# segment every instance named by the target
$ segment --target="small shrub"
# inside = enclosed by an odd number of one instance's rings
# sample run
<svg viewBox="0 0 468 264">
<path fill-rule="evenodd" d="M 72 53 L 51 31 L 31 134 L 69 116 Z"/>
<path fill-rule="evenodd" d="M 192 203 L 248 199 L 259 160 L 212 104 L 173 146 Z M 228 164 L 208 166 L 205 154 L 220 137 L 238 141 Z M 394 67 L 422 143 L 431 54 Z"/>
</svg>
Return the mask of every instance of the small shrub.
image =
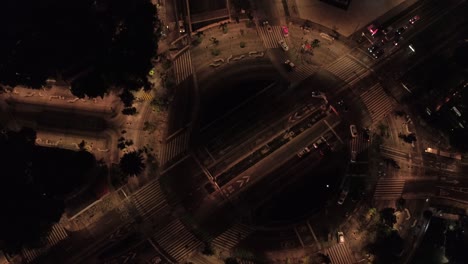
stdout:
<svg viewBox="0 0 468 264">
<path fill-rule="evenodd" d="M 240 48 L 245 48 L 246 47 L 246 43 L 244 42 L 240 42 Z"/>
<path fill-rule="evenodd" d="M 219 49 L 212 49 L 211 52 L 212 55 L 215 56 L 219 56 L 221 53 Z"/>
</svg>

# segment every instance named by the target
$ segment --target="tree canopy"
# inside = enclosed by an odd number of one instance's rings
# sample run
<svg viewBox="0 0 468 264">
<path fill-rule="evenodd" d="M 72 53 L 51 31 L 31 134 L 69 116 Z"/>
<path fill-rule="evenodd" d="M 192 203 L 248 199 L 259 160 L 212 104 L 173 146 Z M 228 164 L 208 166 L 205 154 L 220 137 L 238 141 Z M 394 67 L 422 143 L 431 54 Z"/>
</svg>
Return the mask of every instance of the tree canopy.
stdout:
<svg viewBox="0 0 468 264">
<path fill-rule="evenodd" d="M 31 247 L 40 246 L 53 224 L 59 220 L 64 210 L 64 201 L 65 195 L 80 187 L 86 179 L 82 176 L 95 165 L 95 159 L 90 153 L 51 148 L 39 147 L 35 145 L 36 133 L 31 129 L 24 128 L 18 132 L 3 130 L 0 134 L 0 155 L 2 159 L 2 168 L 0 190 L 0 207 L 3 213 L 0 219 L 0 244 L 6 252 L 15 252 L 24 246 Z"/>
<path fill-rule="evenodd" d="M 0 20 L 5 27 L 0 27 L 0 33 L 3 37 L 0 43 L 0 83 L 12 86 L 23 85 L 38 88 L 45 84 L 47 78 L 62 77 L 71 83 L 73 93 L 80 98 L 86 95 L 91 97 L 102 96 L 108 88 L 115 86 L 133 89 L 148 84 L 147 74 L 152 67 L 151 62 L 157 51 L 157 33 L 160 26 L 155 7 L 150 0 L 99 0 L 71 1 L 49 0 L 42 1 L 26 0 L 4 0 Z"/>
</svg>

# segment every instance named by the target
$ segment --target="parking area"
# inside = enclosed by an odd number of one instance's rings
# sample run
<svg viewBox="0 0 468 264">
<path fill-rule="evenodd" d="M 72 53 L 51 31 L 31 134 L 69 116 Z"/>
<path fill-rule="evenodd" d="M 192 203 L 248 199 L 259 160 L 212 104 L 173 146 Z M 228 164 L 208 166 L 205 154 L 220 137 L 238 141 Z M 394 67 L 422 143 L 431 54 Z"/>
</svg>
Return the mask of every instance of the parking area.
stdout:
<svg viewBox="0 0 468 264">
<path fill-rule="evenodd" d="M 334 30 L 347 37 L 368 24 L 378 17 L 383 15 L 390 10 L 404 2 L 414 2 L 417 0 L 388 0 L 382 1 L 368 0 L 352 1 L 347 10 L 335 7 L 324 2 L 320 1 L 300 0 L 287 0 L 291 11 L 291 16 L 294 16 L 309 20 Z"/>
</svg>

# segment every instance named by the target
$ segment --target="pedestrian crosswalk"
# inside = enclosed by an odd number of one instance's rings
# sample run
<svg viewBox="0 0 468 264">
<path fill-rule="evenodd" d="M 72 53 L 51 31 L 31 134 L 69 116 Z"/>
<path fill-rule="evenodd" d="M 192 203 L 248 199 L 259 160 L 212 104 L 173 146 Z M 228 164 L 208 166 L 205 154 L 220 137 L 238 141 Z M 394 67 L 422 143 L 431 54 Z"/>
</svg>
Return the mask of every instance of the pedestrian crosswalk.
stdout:
<svg viewBox="0 0 468 264">
<path fill-rule="evenodd" d="M 162 148 L 160 162 L 161 166 L 163 166 L 167 163 L 186 154 L 188 148 L 189 140 L 190 133 L 188 128 L 186 128 L 177 132 L 168 138 Z"/>
<path fill-rule="evenodd" d="M 368 90 L 362 94 L 361 93 L 361 98 L 370 113 L 371 118 L 374 123 L 381 120 L 394 109 L 395 101 L 387 95 L 380 84 L 381 83 L 377 83 Z"/>
<path fill-rule="evenodd" d="M 150 182 L 136 192 L 132 195 L 130 197 L 138 212 L 141 216 L 147 219 L 156 214 L 165 210 L 169 209 L 169 207 L 164 194 L 161 189 L 159 182 L 156 178 Z"/>
<path fill-rule="evenodd" d="M 385 145 L 380 145 L 380 152 L 382 156 L 393 159 L 404 159 L 406 160 L 410 158 L 410 153 L 401 150 L 397 148 Z"/>
<path fill-rule="evenodd" d="M 336 60 L 325 67 L 324 69 L 330 72 L 347 83 L 352 85 L 370 73 L 366 67 L 356 59 L 349 55 L 345 55 Z"/>
<path fill-rule="evenodd" d="M 228 250 L 228 251 L 232 249 L 244 239 L 250 235 L 254 230 L 252 227 L 241 223 L 236 222 L 233 226 L 214 239 L 213 239 L 212 243 L 213 247 L 222 248 L 220 249 Z"/>
<path fill-rule="evenodd" d="M 279 40 L 284 39 L 288 45 L 290 44 L 287 39 L 288 38 L 285 38 L 281 32 L 281 27 L 279 26 L 271 26 L 271 31 L 268 30 L 268 27 L 264 26 L 259 26 L 258 29 L 259 34 L 266 48 L 280 48 L 280 46 L 278 43 Z"/>
<path fill-rule="evenodd" d="M 25 261 L 29 263 L 33 261 L 39 256 L 47 252 L 49 249 L 68 237 L 68 234 L 64 228 L 58 223 L 58 224 L 53 225 L 50 233 L 47 238 L 47 241 L 44 247 L 33 249 L 31 249 L 23 248 L 22 253 L 23 257 L 27 260 Z"/>
<path fill-rule="evenodd" d="M 173 64 L 174 66 L 175 81 L 177 86 L 179 84 L 193 74 L 193 68 L 190 50 L 187 50 L 181 54 L 175 59 Z"/>
<path fill-rule="evenodd" d="M 289 73 L 288 78 L 291 83 L 299 83 L 301 82 L 317 71 L 318 67 L 314 65 L 308 64 L 302 64 L 296 66 L 295 70 Z"/>
<path fill-rule="evenodd" d="M 325 250 L 325 254 L 329 256 L 331 261 L 331 263 L 338 264 L 349 264 L 356 263 L 356 260 L 353 255 L 352 251 L 351 251 L 346 243 L 339 243 Z"/>
<path fill-rule="evenodd" d="M 191 263 L 189 262 L 196 264 L 223 264 L 226 263 L 222 260 L 213 256 L 208 256 L 204 255 L 201 253 L 198 252 L 191 256 L 190 259 L 186 262 Z"/>
<path fill-rule="evenodd" d="M 374 195 L 374 199 L 379 200 L 389 200 L 398 199 L 402 194 L 405 184 L 405 180 L 403 179 L 399 179 L 383 178 L 378 181 Z"/>
<path fill-rule="evenodd" d="M 203 243 L 196 238 L 182 223 L 179 219 L 175 219 L 164 227 L 158 230 L 153 236 L 153 240 L 159 247 L 176 261 L 176 263 L 183 263 L 182 261 L 186 259 L 198 249 Z"/>
<path fill-rule="evenodd" d="M 365 139 L 363 134 L 361 132 L 358 136 L 351 139 L 349 145 L 350 143 L 350 148 L 351 152 L 356 152 L 356 154 L 358 154 L 362 152 L 367 150 L 371 144 L 371 140 L 369 140 Z"/>
</svg>

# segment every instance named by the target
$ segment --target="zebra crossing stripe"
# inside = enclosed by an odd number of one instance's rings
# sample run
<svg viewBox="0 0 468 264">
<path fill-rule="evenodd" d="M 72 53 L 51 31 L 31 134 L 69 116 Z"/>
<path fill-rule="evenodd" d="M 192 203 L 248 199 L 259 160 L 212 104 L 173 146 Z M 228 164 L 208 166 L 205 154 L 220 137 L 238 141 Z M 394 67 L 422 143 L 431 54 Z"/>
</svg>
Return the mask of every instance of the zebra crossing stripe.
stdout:
<svg viewBox="0 0 468 264">
<path fill-rule="evenodd" d="M 193 69 L 190 50 L 188 50 L 184 52 L 174 60 L 174 70 L 176 80 L 176 84 L 179 84 L 193 74 Z"/>
<path fill-rule="evenodd" d="M 168 206 L 165 196 L 160 187 L 159 183 L 160 182 L 156 179 L 151 182 L 143 187 L 132 195 L 130 196 L 135 205 L 138 212 L 143 216 L 147 218 L 164 209 L 169 207 Z"/>
<path fill-rule="evenodd" d="M 181 154 L 185 153 L 188 147 L 189 139 L 189 134 L 190 134 L 188 130 L 187 130 L 182 133 L 170 139 L 170 141 L 163 145 L 162 151 L 161 154 L 161 166 L 164 166 L 167 162 L 171 161 L 175 158 L 179 157 Z"/>
<path fill-rule="evenodd" d="M 258 26 L 259 34 L 263 41 L 265 48 L 279 48 L 279 46 L 278 41 L 281 39 L 285 39 L 281 32 L 281 27 L 279 26 L 271 26 L 272 29 L 270 33 L 266 27 L 260 26 L 259 28 Z"/>
<path fill-rule="evenodd" d="M 330 257 L 331 261 L 331 263 L 342 264 L 347 264 L 356 263 L 356 261 L 351 251 L 347 245 L 347 244 L 343 243 L 339 243 L 325 250 Z"/>
<path fill-rule="evenodd" d="M 385 116 L 393 110 L 394 106 L 394 101 L 385 93 L 383 89 L 379 83 L 373 86 L 366 92 L 361 95 L 361 98 L 370 113 L 373 122 L 377 122 L 384 118 Z"/>
<path fill-rule="evenodd" d="M 405 183 L 405 179 L 381 179 L 377 184 L 376 189 L 374 195 L 374 199 L 383 200 L 389 200 L 396 199 L 400 197 L 401 197 L 404 187 Z"/>
<path fill-rule="evenodd" d="M 252 227 L 239 223 L 235 223 L 233 226 L 214 239 L 213 238 L 212 245 L 222 249 L 229 250 L 233 249 L 236 245 L 251 234 L 254 230 Z"/>
<path fill-rule="evenodd" d="M 181 262 L 190 256 L 189 255 L 196 251 L 198 247 L 202 246 L 202 242 L 195 238 L 195 236 L 184 226 L 180 220 L 176 219 L 167 225 L 154 234 L 153 238 L 162 249 L 170 255 L 174 259 L 179 263 L 183 263 Z"/>
<path fill-rule="evenodd" d="M 68 237 L 68 235 L 65 229 L 58 223 L 54 225 L 53 224 L 51 231 L 51 232 L 47 238 L 47 242 L 45 246 L 41 248 L 33 249 L 23 248 L 22 250 L 22 254 L 28 263 L 33 261 L 39 256 L 45 253 L 52 247 L 56 245 L 60 242 Z"/>
</svg>

